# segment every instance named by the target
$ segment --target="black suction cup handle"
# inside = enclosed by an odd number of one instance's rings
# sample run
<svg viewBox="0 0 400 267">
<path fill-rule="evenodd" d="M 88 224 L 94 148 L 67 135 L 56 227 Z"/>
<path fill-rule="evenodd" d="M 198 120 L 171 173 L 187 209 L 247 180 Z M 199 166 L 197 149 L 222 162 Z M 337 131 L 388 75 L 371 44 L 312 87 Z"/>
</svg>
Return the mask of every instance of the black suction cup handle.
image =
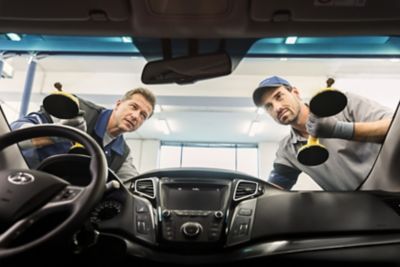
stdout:
<svg viewBox="0 0 400 267">
<path fill-rule="evenodd" d="M 310 102 L 310 111 L 314 114 L 319 117 L 326 117 L 335 115 L 340 112 L 346 107 L 347 103 L 347 98 L 345 94 L 337 90 L 331 89 L 327 89 L 320 92 L 313 97 Z"/>
<path fill-rule="evenodd" d="M 328 159 L 329 155 L 329 153 L 327 149 L 319 145 L 315 145 L 311 146 L 307 146 L 300 150 L 297 156 L 298 161 L 302 164 L 308 166 L 314 166 L 322 164 Z"/>
<path fill-rule="evenodd" d="M 51 115 L 58 118 L 63 119 L 70 119 L 78 116 L 79 112 L 79 103 L 72 95 L 62 92 L 57 92 L 46 96 L 43 100 L 43 106 L 46 111 Z"/>
</svg>

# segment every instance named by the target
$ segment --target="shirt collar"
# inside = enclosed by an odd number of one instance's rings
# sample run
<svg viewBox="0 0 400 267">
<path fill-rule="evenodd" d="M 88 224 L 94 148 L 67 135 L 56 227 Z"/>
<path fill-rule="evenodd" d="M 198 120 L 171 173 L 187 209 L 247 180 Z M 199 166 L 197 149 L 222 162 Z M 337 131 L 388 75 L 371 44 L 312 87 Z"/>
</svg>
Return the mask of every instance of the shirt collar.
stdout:
<svg viewBox="0 0 400 267">
<path fill-rule="evenodd" d="M 106 132 L 108 123 L 109 120 L 113 110 L 108 109 L 104 109 L 100 114 L 96 123 L 95 128 L 94 130 L 96 135 L 102 140 Z M 107 145 L 111 147 L 111 149 L 120 155 L 123 155 L 124 145 L 123 139 L 122 135 L 118 135 L 112 142 Z"/>
<path fill-rule="evenodd" d="M 115 151 L 118 154 L 122 156 L 124 152 L 124 143 L 123 136 L 121 135 L 117 136 L 109 145 L 111 145 L 111 149 Z"/>
<path fill-rule="evenodd" d="M 291 126 L 290 135 L 289 141 L 293 144 L 295 144 L 299 142 L 303 142 L 307 141 L 307 139 L 303 137 L 292 127 Z"/>
</svg>

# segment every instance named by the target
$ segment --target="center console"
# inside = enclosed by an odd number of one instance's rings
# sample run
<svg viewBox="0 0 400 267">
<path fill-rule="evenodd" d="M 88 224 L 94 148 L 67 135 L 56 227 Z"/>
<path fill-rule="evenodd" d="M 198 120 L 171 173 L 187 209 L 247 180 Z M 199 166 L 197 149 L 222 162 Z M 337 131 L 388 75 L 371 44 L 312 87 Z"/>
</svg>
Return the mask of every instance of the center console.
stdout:
<svg viewBox="0 0 400 267">
<path fill-rule="evenodd" d="M 160 182 L 160 211 L 162 236 L 166 241 L 187 242 L 217 242 L 220 238 L 227 212 L 230 190 L 230 185 L 227 181 L 206 179 L 200 182 L 198 180 L 194 183 L 193 179 L 177 178 L 163 178 Z"/>
</svg>

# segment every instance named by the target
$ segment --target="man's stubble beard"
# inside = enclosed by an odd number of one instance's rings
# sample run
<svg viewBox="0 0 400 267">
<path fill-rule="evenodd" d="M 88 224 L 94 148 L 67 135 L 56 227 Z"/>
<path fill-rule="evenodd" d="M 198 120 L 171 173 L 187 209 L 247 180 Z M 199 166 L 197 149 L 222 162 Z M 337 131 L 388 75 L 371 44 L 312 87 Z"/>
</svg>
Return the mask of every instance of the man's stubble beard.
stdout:
<svg viewBox="0 0 400 267">
<path fill-rule="evenodd" d="M 284 123 L 284 122 L 279 121 L 280 124 L 283 125 L 290 125 L 297 124 L 299 123 L 299 119 L 301 108 L 301 104 L 298 100 L 297 105 L 297 109 L 295 109 L 296 114 L 294 114 L 292 119 L 291 120 Z M 291 113 L 290 109 L 289 112 Z"/>
</svg>

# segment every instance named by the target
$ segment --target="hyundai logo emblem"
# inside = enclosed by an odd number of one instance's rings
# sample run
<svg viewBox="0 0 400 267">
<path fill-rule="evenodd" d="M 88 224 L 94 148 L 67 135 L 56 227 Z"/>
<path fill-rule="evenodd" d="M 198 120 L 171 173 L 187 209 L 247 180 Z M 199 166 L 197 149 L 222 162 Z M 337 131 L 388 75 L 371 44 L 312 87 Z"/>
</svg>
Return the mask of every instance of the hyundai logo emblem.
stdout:
<svg viewBox="0 0 400 267">
<path fill-rule="evenodd" d="M 18 172 L 8 176 L 8 181 L 11 183 L 19 185 L 23 185 L 31 183 L 35 180 L 35 177 L 32 175 L 28 173 L 24 172 Z"/>
</svg>

